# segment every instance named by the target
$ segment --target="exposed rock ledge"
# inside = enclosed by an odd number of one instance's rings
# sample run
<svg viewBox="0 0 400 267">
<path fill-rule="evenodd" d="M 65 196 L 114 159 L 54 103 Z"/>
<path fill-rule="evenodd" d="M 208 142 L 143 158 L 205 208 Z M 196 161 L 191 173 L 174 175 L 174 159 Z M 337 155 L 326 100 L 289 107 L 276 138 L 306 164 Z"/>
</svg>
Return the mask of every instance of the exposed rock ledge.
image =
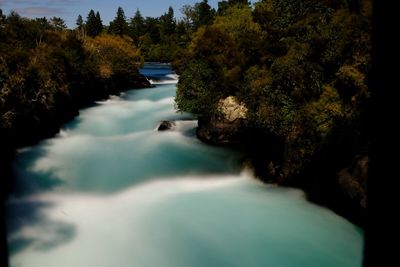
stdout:
<svg viewBox="0 0 400 267">
<path fill-rule="evenodd" d="M 233 96 L 229 96 L 229 97 L 220 100 L 219 103 L 218 108 L 221 113 L 224 117 L 225 120 L 232 123 L 233 122 L 239 119 L 246 119 L 247 117 L 247 109 L 244 103 L 240 103 L 237 99 L 237 98 Z"/>
<path fill-rule="evenodd" d="M 244 104 L 239 102 L 234 96 L 230 96 L 220 100 L 219 103 L 218 109 L 221 115 L 220 117 L 206 118 L 199 118 L 198 122 L 197 135 L 199 139 L 207 143 L 218 145 L 226 145 L 237 146 L 241 144 L 246 134 L 246 126 L 247 122 L 246 117 L 247 113 L 247 109 Z"/>
</svg>

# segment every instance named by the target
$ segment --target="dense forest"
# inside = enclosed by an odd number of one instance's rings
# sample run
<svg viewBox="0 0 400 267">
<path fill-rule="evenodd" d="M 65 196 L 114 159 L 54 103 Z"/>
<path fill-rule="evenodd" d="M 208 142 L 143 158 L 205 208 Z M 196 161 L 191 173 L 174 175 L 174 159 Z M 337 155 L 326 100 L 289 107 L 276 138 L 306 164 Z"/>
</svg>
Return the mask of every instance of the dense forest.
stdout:
<svg viewBox="0 0 400 267">
<path fill-rule="evenodd" d="M 86 17 L 78 16 L 75 29 L 68 29 L 62 19 L 58 17 L 30 19 L 20 17 L 15 11 L 5 16 L 0 9 L 0 130 L 2 164 L 8 164 L 15 148 L 57 133 L 61 125 L 76 115 L 79 108 L 124 89 L 149 86 L 148 81 L 139 75 L 138 69 L 144 61 L 172 62 L 180 77 L 176 100 L 177 109 L 195 114 L 199 120 L 198 137 L 204 141 L 214 144 L 236 146 L 248 152 L 247 164 L 254 168 L 257 176 L 265 181 L 305 188 L 311 198 L 362 224 L 366 204 L 365 181 L 369 147 L 366 123 L 370 99 L 369 74 L 371 67 L 371 23 L 372 3 L 368 0 L 261 0 L 252 5 L 248 1 L 238 0 L 221 1 L 215 10 L 204 0 L 195 4 L 181 7 L 182 18 L 176 19 L 172 6 L 158 18 L 143 17 L 139 9 L 129 19 L 122 8 L 118 8 L 114 20 L 104 26 L 100 13 L 90 10 Z"/>
<path fill-rule="evenodd" d="M 56 134 L 62 124 L 76 116 L 79 108 L 92 104 L 94 100 L 103 99 L 124 89 L 150 86 L 149 82 L 139 74 L 138 70 L 143 62 L 139 49 L 135 47 L 132 40 L 129 36 L 110 34 L 102 30 L 92 33 L 93 28 L 97 30 L 100 25 L 90 26 L 92 10 L 84 29 L 82 25 L 73 30 L 67 29 L 63 20 L 55 17 L 50 19 L 43 18 L 33 19 L 24 18 L 13 12 L 6 16 L 0 12 L 0 122 L 1 167 L 2 172 L 7 177 L 10 171 L 10 164 L 15 148 L 36 142 L 43 138 Z M 9 186 L 2 186 L 3 190 Z"/>
<path fill-rule="evenodd" d="M 211 24 L 199 28 L 192 34 L 190 43 L 173 64 L 181 75 L 176 98 L 177 106 L 180 110 L 195 113 L 199 118 L 198 137 L 206 142 L 238 146 L 247 150 L 249 155 L 249 164 L 255 168 L 256 175 L 266 181 L 303 187 L 310 194 L 310 198 L 327 205 L 359 223 L 364 220 L 366 204 L 366 179 L 369 143 L 366 127 L 370 95 L 368 84 L 371 65 L 371 21 L 372 1 L 262 0 L 251 7 L 247 1 L 227 1 L 224 9 L 220 8 Z"/>
</svg>

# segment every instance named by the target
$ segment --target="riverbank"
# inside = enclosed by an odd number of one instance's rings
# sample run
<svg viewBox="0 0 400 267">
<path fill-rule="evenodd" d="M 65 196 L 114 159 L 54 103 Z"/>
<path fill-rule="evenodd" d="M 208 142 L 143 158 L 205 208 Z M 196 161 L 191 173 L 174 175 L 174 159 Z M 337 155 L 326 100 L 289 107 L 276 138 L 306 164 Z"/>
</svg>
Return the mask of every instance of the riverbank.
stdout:
<svg viewBox="0 0 400 267">
<path fill-rule="evenodd" d="M 368 129 L 372 92 L 369 86 L 371 70 L 371 54 L 372 6 L 370 0 L 360 1 L 354 6 L 316 1 L 296 1 L 285 4 L 274 0 L 267 4 L 263 2 L 253 8 L 244 5 L 231 7 L 211 24 L 195 33 L 188 47 L 174 63 L 180 77 L 176 100 L 178 110 L 194 113 L 199 119 L 198 137 L 206 142 L 222 145 L 237 145 L 246 150 L 258 177 L 263 180 L 284 185 L 301 187 L 308 192 L 310 198 L 337 211 L 353 221 L 362 224 L 365 218 L 366 194 L 366 175 L 368 171 L 369 134 Z"/>
<path fill-rule="evenodd" d="M 15 148 L 32 145 L 45 138 L 54 136 L 63 124 L 77 116 L 80 108 L 90 106 L 97 100 L 107 98 L 111 95 L 127 89 L 149 87 L 150 85 L 146 78 L 140 75 L 138 70 L 143 60 L 138 50 L 129 39 L 105 33 L 94 37 L 84 35 L 78 30 L 73 31 L 58 28 L 45 19 L 40 21 L 21 17 L 16 13 L 11 13 L 7 16 L 1 16 L 0 49 L 0 144 L 2 149 L 0 159 L 2 173 L 5 173 L 1 182 L 5 184 L 3 195 L 10 190 L 9 177 L 11 173 L 10 168 Z"/>
<path fill-rule="evenodd" d="M 0 147 L 2 147 L 0 154 L 0 168 L 2 171 L 2 193 L 3 199 L 7 197 L 8 192 L 12 189 L 12 172 L 11 168 L 15 155 L 16 148 L 33 145 L 44 139 L 52 137 L 59 133 L 61 126 L 70 121 L 79 115 L 79 109 L 85 108 L 94 105 L 96 101 L 107 99 L 111 94 L 118 94 L 126 89 L 145 88 L 153 87 L 145 76 L 138 74 L 137 78 L 131 83 L 126 84 L 122 88 L 110 90 L 93 90 L 93 95 L 87 95 L 84 100 L 76 99 L 71 96 L 65 96 L 59 100 L 50 113 L 43 114 L 43 117 L 30 118 L 28 117 L 24 120 L 18 123 L 18 127 L 10 129 L 1 129 L 0 134 Z M 95 85 L 101 88 L 107 86 L 101 82 Z"/>
<path fill-rule="evenodd" d="M 260 128 L 253 128 L 249 126 L 249 122 L 245 120 L 230 121 L 222 118 L 215 119 L 200 119 L 197 131 L 198 138 L 204 142 L 214 145 L 235 147 L 245 151 L 247 157 L 246 164 L 254 170 L 256 176 L 264 182 L 299 188 L 306 192 L 309 200 L 327 207 L 361 227 L 365 227 L 366 217 L 366 204 L 367 200 L 366 183 L 368 175 L 369 161 L 368 153 L 364 142 L 350 144 L 352 136 L 340 142 L 333 143 L 324 147 L 307 162 L 303 162 L 301 167 L 291 165 L 292 145 Z"/>
</svg>

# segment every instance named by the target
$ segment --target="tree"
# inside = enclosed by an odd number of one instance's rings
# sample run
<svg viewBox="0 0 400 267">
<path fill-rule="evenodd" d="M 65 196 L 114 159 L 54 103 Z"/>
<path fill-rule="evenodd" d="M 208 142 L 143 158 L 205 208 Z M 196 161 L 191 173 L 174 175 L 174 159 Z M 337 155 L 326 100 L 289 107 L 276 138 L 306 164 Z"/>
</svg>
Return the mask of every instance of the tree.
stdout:
<svg viewBox="0 0 400 267">
<path fill-rule="evenodd" d="M 135 42 L 136 45 L 138 45 L 139 41 L 139 37 L 143 35 L 144 34 L 145 26 L 144 19 L 141 14 L 139 10 L 138 8 L 133 18 L 131 18 L 129 25 L 130 34 L 133 38 Z"/>
<path fill-rule="evenodd" d="M 77 28 L 77 29 L 82 30 L 84 26 L 84 24 L 83 19 L 81 15 L 78 15 L 76 22 Z"/>
<path fill-rule="evenodd" d="M 125 15 L 123 10 L 122 7 L 118 7 L 117 13 L 115 18 L 114 20 L 110 22 L 110 26 L 109 27 L 108 32 L 114 34 L 121 36 L 126 35 L 128 35 L 129 30 Z"/>
<path fill-rule="evenodd" d="M 250 4 L 250 2 L 246 0 L 227 0 L 229 1 L 224 1 L 218 2 L 218 14 L 220 15 L 224 15 L 226 10 L 230 7 L 235 6 L 235 5 L 243 7 L 244 6 L 249 6 Z"/>
<path fill-rule="evenodd" d="M 213 26 L 219 28 L 223 32 L 225 32 L 232 36 L 233 39 L 238 46 L 240 51 L 246 55 L 246 62 L 258 61 L 261 57 L 260 53 L 264 45 L 263 38 L 266 34 L 261 31 L 261 28 L 258 24 L 254 22 L 252 16 L 251 9 L 247 7 L 233 6 L 227 9 L 224 16 L 218 16 L 215 20 Z"/>
<path fill-rule="evenodd" d="M 94 37 L 100 34 L 102 30 L 102 27 L 101 20 L 99 24 L 99 15 L 98 18 L 93 10 L 90 10 L 86 22 L 86 31 L 88 36 Z"/>
<path fill-rule="evenodd" d="M 217 75 L 214 70 L 210 68 L 206 61 L 202 60 L 194 60 L 187 65 L 181 75 L 177 90 L 177 94 L 175 99 L 177 107 L 180 111 L 190 112 L 201 115 L 199 117 L 207 117 L 212 115 L 216 109 L 216 103 L 221 95 L 219 89 L 218 91 Z"/>
<path fill-rule="evenodd" d="M 96 23 L 99 34 L 103 31 L 103 26 L 102 21 L 100 15 L 100 14 L 97 10 L 96 15 Z"/>
<path fill-rule="evenodd" d="M 184 20 L 180 20 L 177 22 L 176 31 L 176 32 L 178 36 L 178 38 L 183 38 L 187 39 L 186 38 L 188 31 L 187 25 L 185 21 Z"/>
<path fill-rule="evenodd" d="M 56 30 L 62 30 L 67 28 L 67 27 L 64 20 L 58 17 L 52 17 L 50 20 L 50 25 Z"/>
<path fill-rule="evenodd" d="M 146 17 L 145 22 L 145 31 L 150 37 L 153 43 L 157 43 L 160 42 L 161 37 L 160 36 L 160 30 L 159 19 L 150 17 Z"/>
<path fill-rule="evenodd" d="M 132 85 L 139 76 L 138 68 L 142 63 L 142 59 L 140 55 L 140 52 L 135 46 L 131 45 L 132 41 L 128 36 L 121 37 L 107 34 L 103 34 L 95 38 L 91 38 L 85 43 L 86 48 L 99 70 L 99 78 L 104 79 L 109 79 L 115 83 L 118 88 L 125 88 Z"/>
<path fill-rule="evenodd" d="M 215 14 L 215 10 L 211 8 L 212 7 L 208 4 L 208 0 L 203 0 L 202 2 L 198 3 L 195 4 L 194 11 L 195 16 L 194 18 L 193 25 L 195 29 L 205 25 L 210 25 L 213 21 Z"/>
<path fill-rule="evenodd" d="M 2 9 L 0 9 L 0 23 L 3 23 L 4 22 L 6 17 L 3 13 Z"/>
<path fill-rule="evenodd" d="M 197 2 L 194 6 L 186 5 L 181 9 L 181 11 L 184 15 L 184 21 L 192 31 L 196 31 L 199 27 L 212 24 L 213 21 L 215 16 L 216 11 L 208 4 L 208 0 L 203 0 L 202 2 L 198 3 Z"/>
<path fill-rule="evenodd" d="M 227 30 L 227 28 L 219 27 L 213 25 L 209 27 L 202 27 L 192 35 L 192 40 L 179 62 L 175 60 L 174 65 L 177 65 L 178 70 L 185 70 L 187 65 L 194 61 L 202 59 L 214 70 L 215 75 L 214 79 L 219 84 L 218 89 L 220 93 L 226 96 L 231 95 L 232 91 L 238 88 L 244 66 L 246 59 L 245 54 L 241 52 L 236 39 Z M 206 98 L 202 98 L 198 101 L 204 100 Z M 206 103 L 199 103 L 199 105 L 203 105 Z"/>
<path fill-rule="evenodd" d="M 191 29 L 193 24 L 193 17 L 194 9 L 192 6 L 188 5 L 184 5 L 180 10 L 183 15 L 182 22 L 184 23 L 187 30 Z"/>
<path fill-rule="evenodd" d="M 178 86 L 176 102 L 180 110 L 193 112 L 200 117 L 218 116 L 218 110 L 212 108 L 219 99 L 234 95 L 248 107 L 248 120 L 252 127 L 257 128 L 282 141 L 284 154 L 282 158 L 282 174 L 285 179 L 299 174 L 311 161 L 322 153 L 337 155 L 326 151 L 350 151 L 354 153 L 366 144 L 362 139 L 367 137 L 361 130 L 365 125 L 366 111 L 370 95 L 367 82 L 370 69 L 371 31 L 370 7 L 363 1 L 267 0 L 259 1 L 252 10 L 246 1 L 229 1 L 219 2 L 218 15 L 210 26 L 200 28 L 191 35 L 191 42 L 174 63 L 181 78 Z M 193 21 L 195 9 L 186 7 L 183 13 Z M 209 85 L 211 81 L 218 86 Z"/>
<path fill-rule="evenodd" d="M 176 23 L 174 19 L 174 11 L 172 7 L 170 6 L 167 13 L 164 13 L 160 18 L 160 24 L 161 32 L 166 35 L 170 35 L 174 33 L 174 31 L 175 33 Z"/>
</svg>

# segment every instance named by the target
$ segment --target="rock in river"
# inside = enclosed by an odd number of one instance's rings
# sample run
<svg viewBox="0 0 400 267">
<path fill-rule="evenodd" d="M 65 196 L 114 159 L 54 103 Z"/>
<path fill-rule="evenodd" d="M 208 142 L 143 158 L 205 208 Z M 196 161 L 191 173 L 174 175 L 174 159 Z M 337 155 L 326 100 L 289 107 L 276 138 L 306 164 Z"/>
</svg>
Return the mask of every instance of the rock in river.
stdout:
<svg viewBox="0 0 400 267">
<path fill-rule="evenodd" d="M 160 131 L 170 130 L 171 128 L 175 126 L 175 123 L 170 121 L 161 121 L 161 122 L 158 127 L 157 130 Z"/>
</svg>

